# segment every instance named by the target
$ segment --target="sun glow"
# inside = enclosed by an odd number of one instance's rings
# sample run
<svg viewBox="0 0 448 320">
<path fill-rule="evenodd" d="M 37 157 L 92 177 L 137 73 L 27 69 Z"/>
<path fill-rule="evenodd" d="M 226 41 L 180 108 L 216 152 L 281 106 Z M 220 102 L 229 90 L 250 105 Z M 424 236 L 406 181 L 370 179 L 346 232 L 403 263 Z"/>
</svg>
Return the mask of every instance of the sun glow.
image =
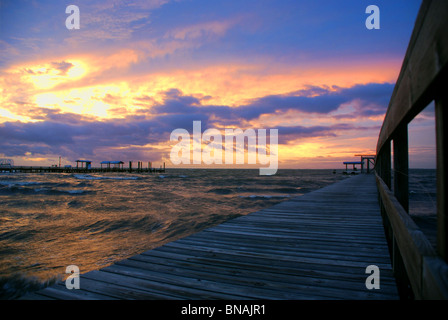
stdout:
<svg viewBox="0 0 448 320">
<path fill-rule="evenodd" d="M 63 60 L 59 62 L 51 62 L 41 63 L 29 66 L 22 66 L 16 67 L 14 71 L 20 73 L 23 82 L 30 83 L 37 89 L 51 89 L 61 84 L 76 81 L 84 77 L 87 72 L 87 68 L 86 64 L 79 60 Z"/>
</svg>

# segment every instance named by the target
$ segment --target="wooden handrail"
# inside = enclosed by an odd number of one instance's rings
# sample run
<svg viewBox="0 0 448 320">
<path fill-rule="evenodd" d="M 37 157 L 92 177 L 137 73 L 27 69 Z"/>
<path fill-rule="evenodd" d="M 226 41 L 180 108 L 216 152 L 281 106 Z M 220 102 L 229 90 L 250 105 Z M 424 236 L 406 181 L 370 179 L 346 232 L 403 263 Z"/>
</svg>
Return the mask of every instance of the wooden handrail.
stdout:
<svg viewBox="0 0 448 320">
<path fill-rule="evenodd" d="M 377 142 L 377 159 L 375 167 L 381 207 L 387 236 L 391 246 L 391 254 L 397 279 L 404 287 L 411 286 L 413 297 L 421 299 L 448 298 L 448 206 L 445 199 L 448 189 L 448 154 L 448 35 L 448 0 L 424 0 L 420 8 L 398 79 L 393 92 Z M 431 101 L 435 101 L 437 158 L 437 251 L 431 252 L 428 247 L 429 242 L 408 216 L 409 206 L 408 172 L 409 168 L 408 125 Z M 392 159 L 394 169 L 392 186 Z M 393 149 L 393 159 L 390 158 Z"/>
<path fill-rule="evenodd" d="M 448 299 L 448 265 L 439 257 L 429 241 L 405 210 L 378 174 L 376 174 L 377 183 L 382 210 L 384 211 L 383 220 L 385 221 L 386 233 L 389 237 L 391 244 L 391 252 L 393 269 L 398 282 L 408 282 L 412 291 L 412 296 L 418 299 Z M 406 289 L 398 288 L 402 296 L 406 294 Z M 406 286 L 406 283 L 399 283 L 399 286 Z"/>
</svg>

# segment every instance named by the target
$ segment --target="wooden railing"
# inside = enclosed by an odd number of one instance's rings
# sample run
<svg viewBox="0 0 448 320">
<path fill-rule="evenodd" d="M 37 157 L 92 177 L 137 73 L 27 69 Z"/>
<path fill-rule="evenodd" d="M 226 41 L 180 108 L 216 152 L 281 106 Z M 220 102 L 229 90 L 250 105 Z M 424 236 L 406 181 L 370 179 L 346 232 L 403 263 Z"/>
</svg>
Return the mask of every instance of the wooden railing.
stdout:
<svg viewBox="0 0 448 320">
<path fill-rule="evenodd" d="M 377 157 L 375 169 L 386 236 L 390 246 L 391 258 L 400 293 L 403 298 L 428 299 L 448 299 L 448 214 L 447 210 L 448 160 L 448 0 L 424 0 L 421 5 L 399 76 L 390 101 L 377 144 Z M 437 161 L 437 245 L 435 249 L 409 215 L 409 202 L 408 171 L 409 167 L 408 140 L 408 123 L 433 101 L 435 101 Z M 393 160 L 390 152 L 393 151 Z"/>
</svg>

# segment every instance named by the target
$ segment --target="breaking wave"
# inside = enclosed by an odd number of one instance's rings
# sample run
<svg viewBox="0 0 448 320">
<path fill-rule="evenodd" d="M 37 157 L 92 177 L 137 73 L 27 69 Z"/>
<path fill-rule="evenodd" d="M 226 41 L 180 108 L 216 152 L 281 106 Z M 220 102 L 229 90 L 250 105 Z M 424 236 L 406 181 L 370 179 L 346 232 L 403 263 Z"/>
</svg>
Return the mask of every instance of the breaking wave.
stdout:
<svg viewBox="0 0 448 320">
<path fill-rule="evenodd" d="M 27 293 L 36 291 L 46 287 L 55 283 L 62 278 L 58 276 L 55 276 L 49 279 L 45 280 L 40 279 L 34 276 L 27 276 L 21 273 L 17 273 L 9 276 L 0 276 L 0 299 L 4 300 L 7 299 L 16 299 L 27 294 Z"/>
<path fill-rule="evenodd" d="M 281 198 L 288 198 L 292 196 L 288 195 L 240 195 L 239 198 L 257 199 L 264 199 Z"/>
<path fill-rule="evenodd" d="M 73 175 L 75 178 L 83 180 L 136 180 L 140 179 L 140 177 L 130 176 L 94 176 L 86 174 L 77 174 Z"/>
</svg>

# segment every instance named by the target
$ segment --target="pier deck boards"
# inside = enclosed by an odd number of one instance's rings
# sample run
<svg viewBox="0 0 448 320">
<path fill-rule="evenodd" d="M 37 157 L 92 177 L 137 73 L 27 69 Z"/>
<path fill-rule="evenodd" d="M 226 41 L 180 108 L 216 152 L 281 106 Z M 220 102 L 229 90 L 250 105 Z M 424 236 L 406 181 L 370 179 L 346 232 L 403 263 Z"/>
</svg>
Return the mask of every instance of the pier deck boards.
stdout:
<svg viewBox="0 0 448 320">
<path fill-rule="evenodd" d="M 68 290 L 62 282 L 23 297 L 27 299 L 245 299 L 399 299 L 396 284 L 393 276 L 377 198 L 377 191 L 374 175 L 364 174 L 350 177 L 337 183 L 257 212 L 230 220 L 219 225 L 124 260 L 102 269 L 80 275 L 80 290 Z M 365 283 L 367 278 L 366 269 L 368 265 L 377 265 L 380 271 L 380 289 L 367 290 Z"/>
</svg>

